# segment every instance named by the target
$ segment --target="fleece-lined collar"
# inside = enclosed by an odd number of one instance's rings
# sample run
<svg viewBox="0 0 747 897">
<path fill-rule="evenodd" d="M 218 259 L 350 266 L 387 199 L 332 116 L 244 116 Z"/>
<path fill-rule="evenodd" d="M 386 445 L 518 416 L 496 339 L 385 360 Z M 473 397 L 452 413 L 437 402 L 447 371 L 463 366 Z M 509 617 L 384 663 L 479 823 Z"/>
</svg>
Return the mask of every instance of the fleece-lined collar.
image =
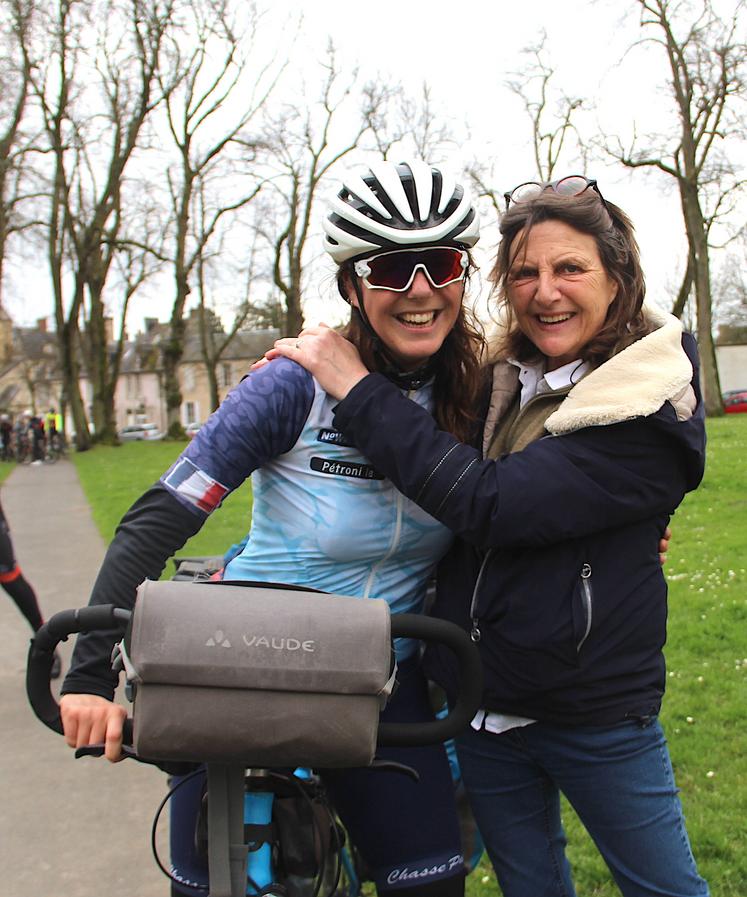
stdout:
<svg viewBox="0 0 747 897">
<path fill-rule="evenodd" d="M 690 385 L 693 373 L 692 365 L 681 344 L 682 324 L 676 317 L 650 306 L 644 306 L 644 317 L 653 331 L 633 343 L 581 379 L 571 390 L 561 405 L 546 421 L 546 430 L 553 435 L 562 435 L 585 427 L 608 425 L 655 413 L 667 401 L 671 402 L 679 420 L 688 419 L 694 411 L 696 403 L 694 393 Z M 493 385 L 494 389 L 484 437 L 489 440 L 495 422 L 505 407 L 509 395 L 514 395 L 517 383 L 516 369 L 507 372 L 506 365 L 499 363 L 494 371 Z"/>
<path fill-rule="evenodd" d="M 693 374 L 692 365 L 681 344 L 682 323 L 672 315 L 647 307 L 644 311 L 646 321 L 656 329 L 641 339 L 636 341 L 583 378 L 570 392 L 558 410 L 545 421 L 548 432 L 558 435 L 589 426 L 607 425 L 655 413 L 667 401 L 673 403 L 679 419 L 689 418 L 695 409 L 695 398 L 690 385 Z"/>
</svg>

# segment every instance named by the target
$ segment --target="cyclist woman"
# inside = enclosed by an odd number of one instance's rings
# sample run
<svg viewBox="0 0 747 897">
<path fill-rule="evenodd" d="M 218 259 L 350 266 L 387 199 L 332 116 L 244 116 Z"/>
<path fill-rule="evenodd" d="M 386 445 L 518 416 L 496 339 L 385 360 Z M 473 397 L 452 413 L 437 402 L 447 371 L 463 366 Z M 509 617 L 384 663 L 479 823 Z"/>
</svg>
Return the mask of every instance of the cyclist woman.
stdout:
<svg viewBox="0 0 747 897">
<path fill-rule="evenodd" d="M 270 581 L 307 586 L 350 596 L 386 598 L 394 613 L 420 611 L 432 569 L 451 543 L 451 533 L 399 493 L 331 426 L 334 402 L 298 364 L 283 359 L 252 374 L 233 390 L 159 482 L 134 503 L 120 524 L 93 589 L 91 602 L 132 607 L 136 587 L 145 577 L 158 578 L 167 559 L 195 533 L 226 495 L 252 474 L 254 509 L 250 538 L 241 553 L 226 565 L 225 579 Z M 463 187 L 443 171 L 418 160 L 403 166 L 381 161 L 364 174 L 347 177 L 324 222 L 327 249 L 339 267 L 337 284 L 353 311 L 347 333 L 366 360 L 459 439 L 470 438 L 480 373 L 477 359 L 482 342 L 461 302 L 471 264 L 469 250 L 480 236 L 476 213 Z M 463 892 L 464 874 L 452 782 L 444 749 L 436 747 L 389 750 L 385 755 L 415 768 L 421 773 L 419 785 L 396 773 L 355 770 L 334 771 L 324 777 L 337 811 L 383 894 L 406 890 L 409 897 L 457 897 Z M 111 702 L 115 681 L 108 662 L 115 633 L 80 636 L 63 689 L 62 717 L 70 746 L 105 741 L 109 760 L 119 758 L 124 710 Z M 431 713 L 414 643 L 397 644 L 400 684 L 383 717 L 390 720 L 427 718 Z M 172 812 L 172 863 L 182 881 L 205 880 L 192 855 L 193 821 L 185 807 Z"/>
</svg>

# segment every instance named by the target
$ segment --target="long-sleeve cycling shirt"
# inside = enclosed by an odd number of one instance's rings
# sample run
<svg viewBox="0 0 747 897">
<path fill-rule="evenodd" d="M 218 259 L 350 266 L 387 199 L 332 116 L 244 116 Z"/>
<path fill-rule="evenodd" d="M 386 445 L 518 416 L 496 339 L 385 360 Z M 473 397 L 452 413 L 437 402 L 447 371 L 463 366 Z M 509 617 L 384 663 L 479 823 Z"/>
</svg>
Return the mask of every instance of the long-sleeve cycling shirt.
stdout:
<svg viewBox="0 0 747 897">
<path fill-rule="evenodd" d="M 357 597 L 385 598 L 394 612 L 419 612 L 433 568 L 452 542 L 449 530 L 395 489 L 332 424 L 335 402 L 301 366 L 280 358 L 244 379 L 227 397 L 160 481 L 136 502 L 121 521 L 93 589 L 91 604 L 110 603 L 131 609 L 137 586 L 146 578 L 158 578 L 168 558 L 193 535 L 227 495 L 251 475 L 253 492 L 252 526 L 246 547 L 226 566 L 225 579 L 279 582 Z M 99 694 L 110 699 L 116 681 L 110 669 L 110 651 L 118 632 L 80 635 L 62 692 Z M 412 400 L 429 411 L 433 404 L 430 384 L 408 394 Z M 397 645 L 400 657 L 410 653 L 412 645 Z"/>
</svg>

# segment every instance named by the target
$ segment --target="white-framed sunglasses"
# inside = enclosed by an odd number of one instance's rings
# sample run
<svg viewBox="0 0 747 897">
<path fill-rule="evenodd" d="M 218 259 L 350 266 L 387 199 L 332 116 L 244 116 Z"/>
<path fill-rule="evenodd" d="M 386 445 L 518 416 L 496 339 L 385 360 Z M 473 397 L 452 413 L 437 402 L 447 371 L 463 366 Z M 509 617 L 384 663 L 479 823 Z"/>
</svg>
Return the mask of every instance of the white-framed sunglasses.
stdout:
<svg viewBox="0 0 747 897">
<path fill-rule="evenodd" d="M 384 289 L 396 292 L 405 292 L 410 288 L 418 270 L 422 270 L 434 288 L 444 287 L 452 283 L 464 280 L 469 263 L 467 252 L 456 247 L 444 246 L 420 247 L 401 249 L 384 252 L 354 262 L 354 271 L 369 289 Z"/>
</svg>

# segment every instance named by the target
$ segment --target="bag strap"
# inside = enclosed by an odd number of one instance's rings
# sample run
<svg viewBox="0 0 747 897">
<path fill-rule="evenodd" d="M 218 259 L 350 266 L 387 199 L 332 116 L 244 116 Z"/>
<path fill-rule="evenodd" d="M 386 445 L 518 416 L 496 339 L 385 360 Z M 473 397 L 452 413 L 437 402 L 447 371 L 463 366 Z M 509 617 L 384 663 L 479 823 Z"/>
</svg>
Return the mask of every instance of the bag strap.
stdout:
<svg viewBox="0 0 747 897">
<path fill-rule="evenodd" d="M 210 874 L 210 897 L 246 897 L 247 846 L 244 842 L 244 822 L 243 815 L 244 793 L 244 766 L 216 763 L 207 763 L 208 810 L 208 859 Z"/>
</svg>

